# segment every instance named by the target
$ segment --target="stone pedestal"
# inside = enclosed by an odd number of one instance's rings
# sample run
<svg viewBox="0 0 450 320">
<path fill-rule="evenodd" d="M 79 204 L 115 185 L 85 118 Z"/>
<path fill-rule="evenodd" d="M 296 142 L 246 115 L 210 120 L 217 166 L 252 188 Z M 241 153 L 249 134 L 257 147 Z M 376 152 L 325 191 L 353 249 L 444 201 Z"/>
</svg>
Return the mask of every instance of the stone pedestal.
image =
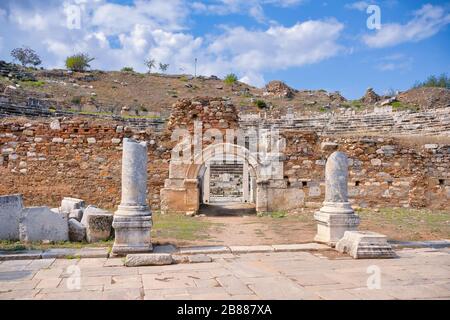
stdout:
<svg viewBox="0 0 450 320">
<path fill-rule="evenodd" d="M 387 236 L 373 232 L 365 231 L 357 232 L 359 231 L 346 231 L 344 236 L 336 245 L 336 250 L 342 253 L 347 253 L 355 259 L 374 259 L 393 258 L 397 256 L 387 241 Z"/>
<path fill-rule="evenodd" d="M 122 193 L 121 202 L 114 216 L 113 227 L 115 230 L 115 242 L 112 250 L 113 254 L 120 255 L 125 255 L 129 253 L 143 253 L 152 251 L 151 236 L 152 218 L 150 210 L 147 204 L 147 146 L 146 142 L 139 143 L 131 139 L 124 139 L 123 146 L 122 171 Z"/>
<path fill-rule="evenodd" d="M 359 216 L 355 214 L 348 200 L 348 160 L 345 154 L 341 152 L 335 152 L 328 158 L 327 162 L 325 175 L 326 181 L 326 188 L 325 201 L 321 210 L 315 213 L 314 217 L 317 222 L 317 234 L 314 241 L 328 244 L 333 247 L 343 236 L 346 231 L 356 230 L 360 221 Z"/>
</svg>

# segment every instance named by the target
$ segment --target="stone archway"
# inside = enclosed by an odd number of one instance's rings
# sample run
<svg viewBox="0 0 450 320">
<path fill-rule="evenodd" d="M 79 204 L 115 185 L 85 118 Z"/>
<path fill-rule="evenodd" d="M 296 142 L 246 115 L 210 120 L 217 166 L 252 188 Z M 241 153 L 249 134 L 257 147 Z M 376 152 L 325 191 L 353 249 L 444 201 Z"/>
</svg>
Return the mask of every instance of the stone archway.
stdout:
<svg viewBox="0 0 450 320">
<path fill-rule="evenodd" d="M 165 182 L 165 186 L 161 191 L 161 210 L 164 212 L 170 212 L 197 213 L 202 202 L 202 186 L 200 185 L 201 177 L 205 174 L 204 170 L 210 160 L 225 157 L 239 159 L 243 164 L 244 172 L 243 177 L 243 200 L 249 202 L 255 203 L 257 213 L 267 211 L 267 187 L 269 182 L 262 179 L 260 174 L 261 164 L 255 156 L 246 148 L 235 144 L 225 143 L 218 143 L 210 145 L 203 149 L 201 153 L 195 156 L 192 162 L 188 164 L 178 161 L 171 162 L 169 170 L 169 178 Z"/>
</svg>

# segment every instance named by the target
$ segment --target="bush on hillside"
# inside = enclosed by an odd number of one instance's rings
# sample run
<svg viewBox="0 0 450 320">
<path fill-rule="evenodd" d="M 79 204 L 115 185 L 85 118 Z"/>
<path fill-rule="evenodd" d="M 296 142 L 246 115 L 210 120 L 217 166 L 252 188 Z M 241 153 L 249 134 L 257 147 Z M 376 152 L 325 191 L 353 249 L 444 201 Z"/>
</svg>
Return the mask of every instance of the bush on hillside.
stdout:
<svg viewBox="0 0 450 320">
<path fill-rule="evenodd" d="M 84 53 L 80 53 L 75 55 L 71 56 L 66 59 L 66 66 L 69 70 L 77 72 L 83 72 L 88 68 L 90 67 L 89 63 L 93 61 L 96 58 L 91 58 L 88 54 Z"/>
</svg>

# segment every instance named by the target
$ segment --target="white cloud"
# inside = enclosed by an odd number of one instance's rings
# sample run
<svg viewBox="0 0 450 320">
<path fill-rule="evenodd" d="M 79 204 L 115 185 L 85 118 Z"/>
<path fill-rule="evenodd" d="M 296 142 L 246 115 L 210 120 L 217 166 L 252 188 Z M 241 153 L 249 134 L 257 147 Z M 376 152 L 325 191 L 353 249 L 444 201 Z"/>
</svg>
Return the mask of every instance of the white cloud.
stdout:
<svg viewBox="0 0 450 320">
<path fill-rule="evenodd" d="M 371 3 L 364 1 L 358 1 L 356 2 L 350 3 L 345 5 L 345 6 L 347 9 L 351 9 L 361 11 L 366 11 L 368 7 L 372 4 L 374 4 L 374 2 L 369 2 Z"/>
<path fill-rule="evenodd" d="M 368 47 L 380 48 L 397 45 L 398 44 L 408 42 L 417 42 L 430 37 L 436 34 L 448 24 L 450 23 L 450 15 L 443 7 L 426 4 L 421 9 L 414 12 L 414 16 L 408 23 L 404 24 L 390 23 L 392 24 L 383 24 L 381 29 L 372 35 L 364 35 L 363 40 Z"/>
<path fill-rule="evenodd" d="M 188 31 L 189 11 L 183 1 L 152 0 L 148 1 L 137 0 L 133 5 L 110 4 L 103 0 L 91 1 L 73 0 L 62 3 L 57 0 L 16 2 L 12 0 L 0 3 L 0 9 L 4 14 L 2 27 L 3 47 L 0 45 L 0 57 L 9 61 L 9 53 L 12 48 L 24 45 L 30 46 L 40 54 L 46 67 L 63 68 L 66 56 L 79 52 L 86 52 L 96 58 L 90 65 L 94 68 L 108 70 L 118 70 L 128 65 L 138 71 L 145 71 L 144 60 L 150 56 L 160 62 L 170 64 L 169 73 L 194 73 L 194 58 L 198 59 L 197 74 L 223 76 L 233 71 L 245 82 L 259 86 L 264 85 L 264 71 L 273 71 L 316 63 L 339 54 L 342 49 L 338 42 L 344 26 L 336 20 L 310 20 L 290 26 L 276 25 L 257 30 L 242 27 L 224 28 L 219 35 L 207 35 L 195 36 Z M 64 6 L 78 2 L 83 6 L 80 31 L 67 28 Z M 264 0 L 264 3 L 285 6 L 295 5 L 301 2 L 296 0 Z M 228 5 L 242 5 L 242 0 L 222 0 Z M 45 17 L 43 24 L 35 17 Z M 252 14 L 256 16 L 262 12 L 256 11 Z M 114 46 L 109 42 L 114 37 Z"/>
<path fill-rule="evenodd" d="M 215 15 L 242 14 L 246 14 L 250 16 L 260 23 L 267 22 L 263 7 L 265 5 L 270 5 L 285 8 L 295 6 L 303 3 L 306 0 L 214 0 L 206 3 L 203 1 L 192 2 L 191 7 L 195 12 L 199 13 Z"/>
<path fill-rule="evenodd" d="M 404 54 L 399 53 L 391 55 L 381 58 L 380 61 L 376 66 L 377 69 L 381 71 L 397 71 L 408 70 L 412 68 L 413 62 L 413 58 L 407 56 Z"/>
</svg>

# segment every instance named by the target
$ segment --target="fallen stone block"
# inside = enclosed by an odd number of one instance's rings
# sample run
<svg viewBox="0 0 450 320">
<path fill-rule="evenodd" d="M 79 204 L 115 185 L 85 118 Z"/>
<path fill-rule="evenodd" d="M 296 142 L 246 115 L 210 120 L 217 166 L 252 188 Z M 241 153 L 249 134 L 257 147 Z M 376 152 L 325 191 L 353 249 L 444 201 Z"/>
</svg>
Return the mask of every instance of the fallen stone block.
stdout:
<svg viewBox="0 0 450 320">
<path fill-rule="evenodd" d="M 89 206 L 89 207 L 85 209 L 81 223 L 86 227 L 86 238 L 88 242 L 96 242 L 110 239 L 112 228 L 113 218 L 113 214 L 106 211 L 93 206 Z"/>
<path fill-rule="evenodd" d="M 74 219 L 69 219 L 68 225 L 69 231 L 69 240 L 75 242 L 82 242 L 86 237 L 86 227 L 79 222 L 78 220 Z"/>
<path fill-rule="evenodd" d="M 24 208 L 20 221 L 19 232 L 20 240 L 25 242 L 42 241 L 69 241 L 68 223 L 67 219 L 64 215 L 56 213 L 47 207 Z"/>
<path fill-rule="evenodd" d="M 74 219 L 80 222 L 81 222 L 83 215 L 83 210 L 81 209 L 74 209 L 76 210 L 72 210 L 69 214 L 69 219 Z"/>
<path fill-rule="evenodd" d="M 19 240 L 19 229 L 20 217 L 22 213 L 23 209 L 22 195 L 8 195 L 6 196 L 0 196 L 0 240 Z"/>
<path fill-rule="evenodd" d="M 146 266 L 150 266 L 169 265 L 173 263 L 172 255 L 163 253 L 159 254 L 130 254 L 126 256 L 125 266 L 130 267 Z"/>
<path fill-rule="evenodd" d="M 336 250 L 342 253 L 347 253 L 355 259 L 373 259 L 394 258 L 396 255 L 391 246 L 387 241 L 387 236 L 373 232 L 365 231 L 346 231 L 343 238 L 336 243 Z"/>
<path fill-rule="evenodd" d="M 70 213 L 74 210 L 80 209 L 84 209 L 85 207 L 85 203 L 83 200 L 74 198 L 66 197 L 62 199 L 61 206 L 61 212 L 65 212 Z"/>
</svg>

